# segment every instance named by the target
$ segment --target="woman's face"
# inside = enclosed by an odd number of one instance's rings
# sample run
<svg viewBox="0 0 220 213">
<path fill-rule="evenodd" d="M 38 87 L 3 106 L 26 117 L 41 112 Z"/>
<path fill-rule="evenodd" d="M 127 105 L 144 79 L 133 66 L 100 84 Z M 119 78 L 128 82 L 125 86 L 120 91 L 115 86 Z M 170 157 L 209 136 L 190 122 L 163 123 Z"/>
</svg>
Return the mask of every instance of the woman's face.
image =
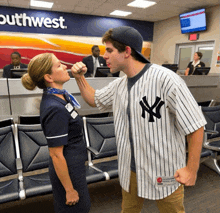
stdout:
<svg viewBox="0 0 220 213">
<path fill-rule="evenodd" d="M 200 60 L 200 59 L 197 53 L 195 53 L 194 56 L 194 61 L 196 61 Z"/>
<path fill-rule="evenodd" d="M 52 57 L 52 62 L 53 64 L 52 69 L 52 73 L 50 75 L 53 80 L 54 83 L 57 84 L 63 85 L 66 82 L 70 79 L 70 77 L 67 71 L 67 66 L 61 63 L 58 58 L 54 55 Z"/>
</svg>

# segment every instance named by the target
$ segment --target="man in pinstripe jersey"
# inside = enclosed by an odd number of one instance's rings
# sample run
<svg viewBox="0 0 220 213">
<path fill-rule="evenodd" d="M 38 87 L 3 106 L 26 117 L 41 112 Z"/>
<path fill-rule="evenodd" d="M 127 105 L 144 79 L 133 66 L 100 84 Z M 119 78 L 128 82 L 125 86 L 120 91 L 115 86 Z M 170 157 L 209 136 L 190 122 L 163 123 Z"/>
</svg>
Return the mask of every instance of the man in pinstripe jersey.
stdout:
<svg viewBox="0 0 220 213">
<path fill-rule="evenodd" d="M 165 213 L 179 212 L 185 212 L 183 203 L 184 195 L 184 185 L 191 186 L 195 184 L 198 170 L 204 130 L 203 127 L 206 123 L 203 115 L 195 100 L 182 79 L 173 72 L 165 68 L 155 64 L 150 64 L 148 60 L 141 54 L 143 39 L 139 32 L 131 27 L 124 26 L 111 29 L 104 34 L 103 39 L 103 43 L 105 43 L 106 51 L 104 55 L 107 65 L 112 73 L 123 71 L 126 75 L 115 80 L 101 90 L 94 90 L 88 83 L 83 76 L 86 71 L 85 65 L 81 62 L 76 63 L 72 68 L 72 72 L 76 80 L 83 97 L 90 106 L 97 107 L 102 111 L 108 111 L 113 108 L 118 155 L 119 173 L 119 178 L 122 189 L 122 213 L 139 213 L 142 208 L 144 199 L 156 200 L 159 211 Z M 186 165 L 185 142 L 185 136 L 187 136 L 189 153 Z"/>
</svg>

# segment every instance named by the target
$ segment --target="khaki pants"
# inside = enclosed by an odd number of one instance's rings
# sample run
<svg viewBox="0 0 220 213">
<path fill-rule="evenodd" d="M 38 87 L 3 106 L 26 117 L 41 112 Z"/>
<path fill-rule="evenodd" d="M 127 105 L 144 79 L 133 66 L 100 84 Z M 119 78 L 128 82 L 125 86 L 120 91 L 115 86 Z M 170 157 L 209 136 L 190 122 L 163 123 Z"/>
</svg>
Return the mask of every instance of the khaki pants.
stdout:
<svg viewBox="0 0 220 213">
<path fill-rule="evenodd" d="M 125 191 L 122 188 L 122 209 L 121 213 L 140 213 L 143 206 L 144 198 L 138 197 L 137 194 L 137 188 L 136 173 L 132 172 L 131 171 L 130 189 L 129 193 Z M 157 205 L 160 212 L 163 213 L 185 213 L 183 202 L 184 198 L 184 188 L 182 184 L 176 191 L 169 196 L 165 198 L 160 200 L 156 200 Z"/>
</svg>

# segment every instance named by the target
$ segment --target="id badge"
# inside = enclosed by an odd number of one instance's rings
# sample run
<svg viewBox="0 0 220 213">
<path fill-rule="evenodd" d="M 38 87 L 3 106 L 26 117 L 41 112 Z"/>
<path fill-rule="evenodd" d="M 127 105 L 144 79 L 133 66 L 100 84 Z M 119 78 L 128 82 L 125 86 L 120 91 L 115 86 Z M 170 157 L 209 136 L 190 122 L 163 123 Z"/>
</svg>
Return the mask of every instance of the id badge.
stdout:
<svg viewBox="0 0 220 213">
<path fill-rule="evenodd" d="M 75 108 L 69 103 L 65 105 L 65 107 L 68 111 L 69 112 L 70 112 Z"/>
<path fill-rule="evenodd" d="M 71 114 L 72 118 L 75 119 L 78 115 L 79 114 L 75 111 L 74 110 Z"/>
<path fill-rule="evenodd" d="M 156 184 L 158 187 L 162 186 L 160 187 L 166 186 L 173 185 L 178 183 L 174 177 L 172 176 L 159 176 L 161 177 L 156 177 Z"/>
</svg>

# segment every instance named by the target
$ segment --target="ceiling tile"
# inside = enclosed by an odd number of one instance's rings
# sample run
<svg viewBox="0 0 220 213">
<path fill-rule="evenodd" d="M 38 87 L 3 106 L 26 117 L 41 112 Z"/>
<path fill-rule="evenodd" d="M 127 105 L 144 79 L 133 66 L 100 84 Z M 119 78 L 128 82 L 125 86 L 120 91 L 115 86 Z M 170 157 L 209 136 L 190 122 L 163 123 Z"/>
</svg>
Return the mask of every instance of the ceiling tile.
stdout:
<svg viewBox="0 0 220 213">
<path fill-rule="evenodd" d="M 3 6 L 4 4 L 4 6 L 8 5 L 8 0 L 0 0 L 0 5 Z"/>
<path fill-rule="evenodd" d="M 67 12 L 73 12 L 74 8 L 74 6 L 72 5 L 65 5 L 67 4 L 57 5 L 58 4 L 54 5 L 53 6 L 51 9 L 52 11 Z"/>
<path fill-rule="evenodd" d="M 130 7 L 126 5 L 134 0 L 46 0 L 44 1 L 54 2 L 54 6 L 50 9 L 42 9 L 45 10 L 49 10 L 63 12 L 70 12 L 81 14 L 88 14 L 100 16 L 113 17 L 117 17 L 108 15 L 113 11 L 117 9 L 118 10 L 123 10 L 132 12 L 132 14 L 123 18 L 128 19 L 132 19 L 150 21 L 158 21 L 167 19 L 178 15 L 181 13 L 187 12 L 191 10 L 198 9 L 204 7 L 206 8 L 212 6 L 220 4 L 219 0 L 182 0 L 184 1 L 176 0 L 152 0 L 158 3 L 151 7 L 144 9 Z M 40 10 L 43 8 L 30 7 L 30 0 L 0 0 L 0 5 L 6 6 L 26 8 L 30 8 Z M 116 18 L 122 18 L 121 16 Z"/>
</svg>

